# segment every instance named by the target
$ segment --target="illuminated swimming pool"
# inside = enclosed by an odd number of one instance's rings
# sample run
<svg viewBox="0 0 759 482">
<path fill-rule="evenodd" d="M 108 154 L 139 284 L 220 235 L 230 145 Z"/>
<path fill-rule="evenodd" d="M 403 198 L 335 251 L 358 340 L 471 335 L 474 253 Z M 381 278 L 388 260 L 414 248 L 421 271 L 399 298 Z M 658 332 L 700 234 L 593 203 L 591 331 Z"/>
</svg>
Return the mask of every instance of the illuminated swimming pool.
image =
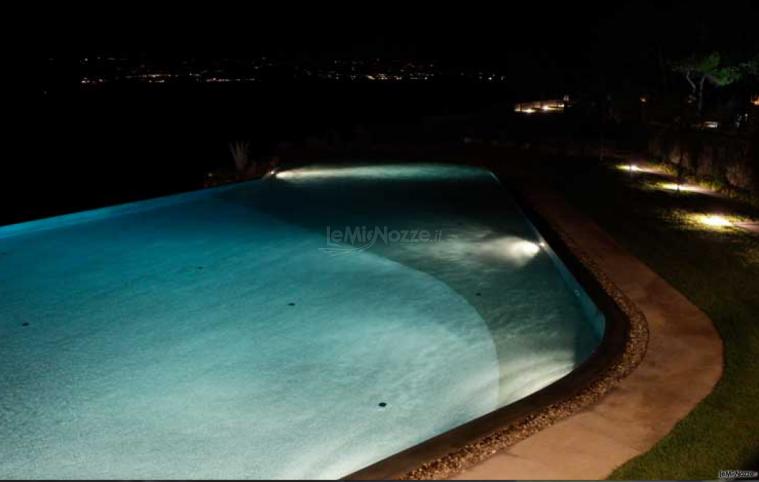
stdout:
<svg viewBox="0 0 759 482">
<path fill-rule="evenodd" d="M 388 165 L 297 169 L 268 179 L 0 228 L 0 478 L 333 478 L 345 475 L 519 399 L 564 376 L 589 356 L 601 340 L 605 320 L 491 174 L 475 168 L 434 165 Z"/>
</svg>

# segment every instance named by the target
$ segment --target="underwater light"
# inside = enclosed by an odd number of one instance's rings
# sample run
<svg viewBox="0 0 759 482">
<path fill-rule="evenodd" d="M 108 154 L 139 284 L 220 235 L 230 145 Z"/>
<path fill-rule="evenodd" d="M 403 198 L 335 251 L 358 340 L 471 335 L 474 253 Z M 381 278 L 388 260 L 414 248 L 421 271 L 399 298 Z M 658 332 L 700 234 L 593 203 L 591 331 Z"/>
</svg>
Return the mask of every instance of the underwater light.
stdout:
<svg viewBox="0 0 759 482">
<path fill-rule="evenodd" d="M 512 252 L 516 254 L 528 257 L 531 257 L 537 254 L 540 250 L 540 246 L 536 243 L 529 241 L 522 240 L 514 243 L 511 248 Z"/>
<path fill-rule="evenodd" d="M 536 242 L 512 236 L 505 236 L 486 240 L 476 243 L 473 254 L 488 259 L 501 261 L 513 264 L 517 266 L 522 266 L 538 255 L 541 250 L 541 246 Z M 463 244 L 460 249 L 472 252 L 472 248 L 465 248 Z"/>
</svg>

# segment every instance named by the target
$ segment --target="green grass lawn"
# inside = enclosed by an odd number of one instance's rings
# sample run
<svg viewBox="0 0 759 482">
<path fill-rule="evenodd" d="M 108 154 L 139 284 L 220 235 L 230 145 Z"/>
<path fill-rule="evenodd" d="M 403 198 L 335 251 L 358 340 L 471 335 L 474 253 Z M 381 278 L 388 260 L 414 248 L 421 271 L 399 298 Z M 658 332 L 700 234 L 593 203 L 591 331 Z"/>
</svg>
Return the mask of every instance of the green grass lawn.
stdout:
<svg viewBox="0 0 759 482">
<path fill-rule="evenodd" d="M 651 188 L 651 183 L 663 180 L 652 174 L 622 172 L 609 164 L 587 163 L 554 163 L 547 166 L 556 186 L 571 203 L 588 214 L 619 242 L 652 268 L 710 316 L 724 341 L 725 351 L 725 367 L 723 376 L 711 394 L 705 399 L 663 439 L 648 452 L 626 463 L 610 476 L 614 479 L 715 479 L 720 469 L 755 469 L 759 458 L 759 236 L 733 227 L 711 228 L 702 225 L 689 214 L 719 212 L 759 220 L 759 212 L 745 204 L 702 194 L 669 192 Z"/>
</svg>

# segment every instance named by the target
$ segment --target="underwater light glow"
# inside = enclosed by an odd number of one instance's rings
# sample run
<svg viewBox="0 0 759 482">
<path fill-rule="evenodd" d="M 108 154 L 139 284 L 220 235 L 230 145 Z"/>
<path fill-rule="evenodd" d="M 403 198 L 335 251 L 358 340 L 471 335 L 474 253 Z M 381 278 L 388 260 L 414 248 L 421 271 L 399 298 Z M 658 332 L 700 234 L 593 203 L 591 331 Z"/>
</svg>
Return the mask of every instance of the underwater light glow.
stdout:
<svg viewBox="0 0 759 482">
<path fill-rule="evenodd" d="M 514 254 L 526 257 L 531 257 L 537 254 L 540 250 L 540 246 L 536 243 L 529 241 L 524 240 L 520 241 L 514 242 L 510 248 L 510 251 Z"/>
<path fill-rule="evenodd" d="M 513 266 L 519 267 L 525 265 L 539 254 L 541 247 L 538 243 L 514 236 L 505 236 L 484 240 L 478 243 L 474 246 L 467 242 L 463 242 L 460 240 L 450 240 L 440 247 L 445 249 L 439 253 L 443 256 L 448 256 L 451 249 L 466 251 L 475 254 L 476 258 L 507 263 Z"/>
</svg>

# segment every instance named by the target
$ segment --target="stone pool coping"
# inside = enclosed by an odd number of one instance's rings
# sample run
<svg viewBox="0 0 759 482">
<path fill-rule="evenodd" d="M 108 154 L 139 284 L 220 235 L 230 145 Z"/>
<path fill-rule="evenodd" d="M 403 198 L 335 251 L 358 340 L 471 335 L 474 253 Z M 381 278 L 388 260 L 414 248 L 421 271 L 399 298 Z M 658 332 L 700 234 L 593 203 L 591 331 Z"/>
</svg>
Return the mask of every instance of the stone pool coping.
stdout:
<svg viewBox="0 0 759 482">
<path fill-rule="evenodd" d="M 590 358 L 569 374 L 545 388 L 525 398 L 401 452 L 349 475 L 344 479 L 437 479 L 451 477 L 490 458 L 499 451 L 513 445 L 596 402 L 634 369 L 643 360 L 648 342 L 648 326 L 644 314 L 608 276 L 586 249 L 562 223 L 556 222 L 550 208 L 547 212 L 540 199 L 512 190 L 518 197 L 522 208 L 574 276 L 605 315 L 607 325 L 601 345 Z M 515 477 L 497 467 L 478 467 L 460 474 L 469 479 L 484 478 L 541 478 L 535 474 L 525 474 L 521 477 Z M 550 463 L 553 453 L 546 451 L 546 462 Z M 531 188 L 521 192 L 534 192 Z"/>
</svg>

